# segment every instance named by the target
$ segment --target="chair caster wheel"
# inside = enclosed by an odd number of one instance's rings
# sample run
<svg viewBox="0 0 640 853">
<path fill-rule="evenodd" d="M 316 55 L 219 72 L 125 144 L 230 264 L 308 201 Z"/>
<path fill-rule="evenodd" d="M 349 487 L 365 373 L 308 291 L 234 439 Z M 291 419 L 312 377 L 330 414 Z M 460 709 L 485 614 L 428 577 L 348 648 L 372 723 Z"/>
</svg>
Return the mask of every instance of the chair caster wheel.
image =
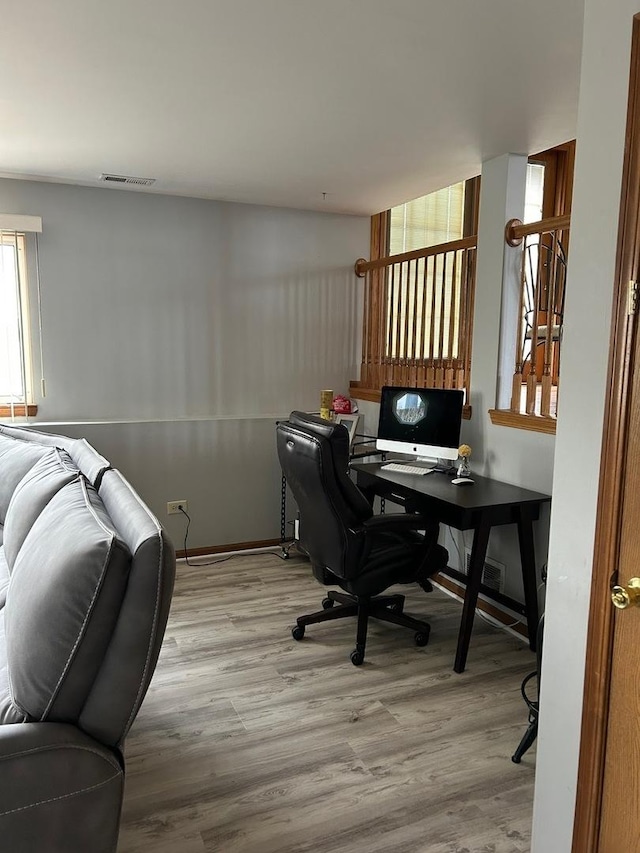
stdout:
<svg viewBox="0 0 640 853">
<path fill-rule="evenodd" d="M 390 611 L 396 614 L 402 614 L 403 610 L 403 608 L 402 604 L 396 602 L 390 605 L 389 608 Z"/>
<path fill-rule="evenodd" d="M 422 647 L 427 646 L 429 639 L 429 634 L 424 632 L 417 632 L 414 639 L 417 646 Z"/>
<path fill-rule="evenodd" d="M 292 635 L 293 639 L 298 641 L 303 639 L 305 632 L 305 627 L 300 625 L 296 625 L 292 630 Z"/>
<path fill-rule="evenodd" d="M 331 598 L 327 597 L 322 600 L 322 607 L 324 610 L 331 609 L 334 605 L 335 602 Z"/>
<path fill-rule="evenodd" d="M 364 653 L 357 650 L 357 649 L 352 652 L 350 657 L 351 661 L 354 666 L 359 666 L 363 663 L 364 659 Z"/>
</svg>

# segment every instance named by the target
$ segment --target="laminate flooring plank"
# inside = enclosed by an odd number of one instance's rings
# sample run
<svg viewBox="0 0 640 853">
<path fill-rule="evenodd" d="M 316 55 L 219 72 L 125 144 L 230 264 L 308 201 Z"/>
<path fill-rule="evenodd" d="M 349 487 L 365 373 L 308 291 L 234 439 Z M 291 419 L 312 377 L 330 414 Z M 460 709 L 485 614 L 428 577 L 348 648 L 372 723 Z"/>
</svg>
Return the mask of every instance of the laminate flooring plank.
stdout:
<svg viewBox="0 0 640 853">
<path fill-rule="evenodd" d="M 525 853 L 529 849 L 535 747 L 516 766 L 509 760 L 527 725 L 527 710 L 520 696 L 520 681 L 535 665 L 535 657 L 523 642 L 477 618 L 465 673 L 452 673 L 461 605 L 439 591 L 427 595 L 415 585 L 393 588 L 407 596 L 405 611 L 432 623 L 431 641 L 426 648 L 415 647 L 411 630 L 372 621 L 364 666 L 355 669 L 348 659 L 355 642 L 355 619 L 308 627 L 303 642 L 293 641 L 290 630 L 297 616 L 320 609 L 324 589 L 314 581 L 307 561 L 269 554 L 238 557 L 209 566 L 179 564 L 174 599 L 156 674 L 126 744 L 127 775 L 119 853 L 385 853 Z"/>
</svg>

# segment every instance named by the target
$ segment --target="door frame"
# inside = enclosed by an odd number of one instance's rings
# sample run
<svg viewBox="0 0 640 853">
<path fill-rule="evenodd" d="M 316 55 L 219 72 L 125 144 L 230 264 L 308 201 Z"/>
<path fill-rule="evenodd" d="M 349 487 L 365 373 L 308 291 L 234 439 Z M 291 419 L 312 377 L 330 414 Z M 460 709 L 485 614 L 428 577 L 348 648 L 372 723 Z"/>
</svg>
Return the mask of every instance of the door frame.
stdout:
<svg viewBox="0 0 640 853">
<path fill-rule="evenodd" d="M 586 654 L 581 737 L 572 853 L 597 853 L 599 837 L 612 664 L 614 609 L 610 601 L 611 578 L 617 573 L 617 560 L 619 551 L 630 398 L 630 382 L 634 354 L 635 306 L 630 310 L 630 282 L 638 282 L 638 257 L 640 246 L 640 13 L 633 17 L 633 26 L 628 104 L 618 233 L 608 374 L 609 393 L 606 405 L 601 460 Z"/>
</svg>

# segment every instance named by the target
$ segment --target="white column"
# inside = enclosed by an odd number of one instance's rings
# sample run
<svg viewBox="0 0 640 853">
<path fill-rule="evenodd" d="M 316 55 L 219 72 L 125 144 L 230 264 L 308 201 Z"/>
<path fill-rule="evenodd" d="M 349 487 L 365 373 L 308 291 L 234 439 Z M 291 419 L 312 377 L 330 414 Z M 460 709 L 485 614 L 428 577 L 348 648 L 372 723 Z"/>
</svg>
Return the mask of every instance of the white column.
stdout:
<svg viewBox="0 0 640 853">
<path fill-rule="evenodd" d="M 508 407 L 515 360 L 515 319 L 518 311 L 517 294 L 514 290 L 513 269 L 517 264 L 519 250 L 507 246 L 504 239 L 505 224 L 511 218 L 523 218 L 526 177 L 527 155 L 505 154 L 483 163 L 479 219 L 471 378 L 473 416 L 469 426 L 468 437 L 473 449 L 474 460 L 487 460 L 489 423 L 488 410 L 497 406 Z M 501 341 L 501 326 L 508 329 Z"/>
</svg>

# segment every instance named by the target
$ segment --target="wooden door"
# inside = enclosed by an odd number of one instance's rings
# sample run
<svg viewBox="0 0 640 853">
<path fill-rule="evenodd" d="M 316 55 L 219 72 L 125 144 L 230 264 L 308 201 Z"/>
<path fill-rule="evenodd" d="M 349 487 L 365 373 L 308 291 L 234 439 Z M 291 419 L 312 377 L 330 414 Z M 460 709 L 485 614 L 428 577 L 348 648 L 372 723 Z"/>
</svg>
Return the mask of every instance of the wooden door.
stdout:
<svg viewBox="0 0 640 853">
<path fill-rule="evenodd" d="M 613 642 L 607 730 L 604 742 L 604 770 L 602 784 L 602 806 L 597 850 L 601 853 L 640 853 L 640 607 L 631 607 L 613 613 Z M 630 416 L 627 435 L 629 451 L 622 498 L 622 517 L 617 582 L 623 586 L 640 573 L 640 433 L 640 370 L 634 369 L 632 382 Z M 633 357 L 634 366 L 640 367 L 639 338 L 636 334 Z M 605 588 L 601 606 L 609 607 Z"/>
<path fill-rule="evenodd" d="M 587 651 L 579 774 L 572 853 L 640 853 L 640 606 L 617 611 L 611 602 L 610 589 L 614 583 L 626 586 L 632 577 L 640 576 L 640 343 L 638 310 L 630 283 L 639 281 L 640 269 L 640 14 L 634 18 L 627 129 L 619 227 L 616 275 L 617 283 L 609 366 L 610 388 L 603 445 Z"/>
<path fill-rule="evenodd" d="M 604 774 L 602 782 L 602 809 L 597 850 L 601 853 L 640 853 L 640 607 L 630 607 L 615 613 L 614 618 L 612 661 L 607 730 L 604 745 Z M 628 434 L 629 456 L 623 495 L 621 536 L 619 560 L 618 583 L 624 585 L 640 573 L 640 435 L 640 370 L 636 369 L 633 377 L 631 401 L 631 415 Z M 640 367 L 637 338 L 634 354 L 635 366 Z M 607 606 L 606 597 L 602 605 Z"/>
</svg>

